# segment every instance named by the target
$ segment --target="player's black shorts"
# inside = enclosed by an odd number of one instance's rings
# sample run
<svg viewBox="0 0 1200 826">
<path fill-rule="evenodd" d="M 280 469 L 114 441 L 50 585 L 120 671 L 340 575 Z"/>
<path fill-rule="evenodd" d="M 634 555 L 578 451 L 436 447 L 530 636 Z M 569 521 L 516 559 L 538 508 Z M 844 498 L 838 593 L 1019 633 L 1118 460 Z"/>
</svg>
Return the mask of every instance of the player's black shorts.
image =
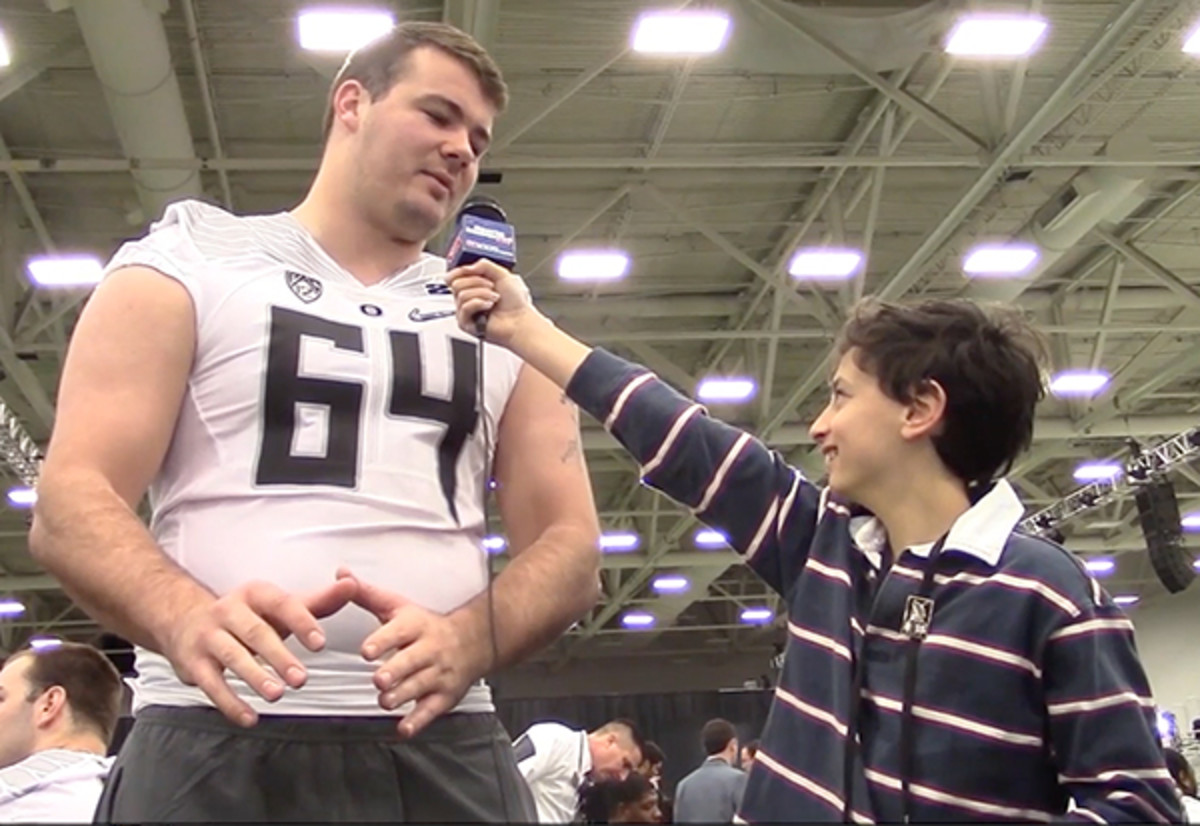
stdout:
<svg viewBox="0 0 1200 826">
<path fill-rule="evenodd" d="M 412 741 L 400 741 L 392 718 L 319 718 L 264 715 L 253 729 L 241 729 L 210 708 L 171 708 L 158 706 L 142 709 L 120 751 L 99 804 L 96 819 L 101 823 L 314 821 L 395 822 L 498 821 L 534 822 L 536 814 L 530 793 L 516 766 L 509 737 L 494 714 L 449 714 L 437 720 Z"/>
</svg>

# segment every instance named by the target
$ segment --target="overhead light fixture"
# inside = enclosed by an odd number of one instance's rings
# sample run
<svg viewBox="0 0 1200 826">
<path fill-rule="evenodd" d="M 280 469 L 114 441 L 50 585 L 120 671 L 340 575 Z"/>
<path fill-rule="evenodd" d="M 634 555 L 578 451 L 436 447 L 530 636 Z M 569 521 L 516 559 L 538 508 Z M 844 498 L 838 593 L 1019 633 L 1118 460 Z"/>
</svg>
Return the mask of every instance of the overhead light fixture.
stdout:
<svg viewBox="0 0 1200 826">
<path fill-rule="evenodd" d="M 37 494 L 36 489 L 24 487 L 11 488 L 7 493 L 8 502 L 14 507 L 31 507 L 37 503 Z"/>
<path fill-rule="evenodd" d="M 34 257 L 27 262 L 28 274 L 35 285 L 48 288 L 87 287 L 94 286 L 100 282 L 103 274 L 103 267 L 98 257 L 87 255 L 55 255 Z"/>
<path fill-rule="evenodd" d="M 1095 576 L 1100 577 L 1106 576 L 1111 574 L 1115 571 L 1116 565 L 1115 560 L 1109 557 L 1094 557 L 1086 560 L 1085 565 L 1086 569 Z"/>
<path fill-rule="evenodd" d="M 1135 604 L 1139 601 L 1139 597 L 1134 595 L 1119 595 L 1113 597 L 1113 601 L 1118 605 L 1125 606 L 1129 606 Z"/>
<path fill-rule="evenodd" d="M 311 9 L 300 12 L 297 21 L 297 35 L 300 46 L 306 50 L 326 52 L 350 52 L 385 34 L 395 26 L 395 18 L 390 12 L 374 10 Z"/>
<path fill-rule="evenodd" d="M 971 248 L 963 262 L 963 269 L 966 274 L 979 276 L 1003 276 L 1018 275 L 1028 271 L 1038 260 L 1038 251 L 1036 247 L 1023 244 L 1009 244 L 1005 245 L 984 245 Z"/>
<path fill-rule="evenodd" d="M 632 35 L 632 49 L 638 53 L 669 55 L 695 55 L 712 53 L 720 50 L 725 43 L 730 26 L 730 17 L 724 13 L 700 11 L 658 11 L 643 13 L 635 23 Z"/>
<path fill-rule="evenodd" d="M 1197 557 L 1194 561 L 1193 566 L 1194 570 L 1200 573 L 1200 557 Z"/>
<path fill-rule="evenodd" d="M 1196 511 L 1186 514 L 1181 517 L 1181 526 L 1183 530 L 1191 532 L 1200 531 L 1200 511 Z"/>
<path fill-rule="evenodd" d="M 647 628 L 652 627 L 655 623 L 655 617 L 651 614 L 634 610 L 623 615 L 621 619 L 622 625 L 628 628 Z"/>
<path fill-rule="evenodd" d="M 8 66 L 11 62 L 11 53 L 3 30 L 0 30 L 0 67 Z"/>
<path fill-rule="evenodd" d="M 1046 19 L 1032 16 L 1008 16 L 981 14 L 966 16 L 959 20 L 950 32 L 944 49 L 948 54 L 964 57 L 1019 57 L 1031 54 L 1041 42 L 1048 28 Z"/>
<path fill-rule="evenodd" d="M 729 543 L 728 537 L 721 531 L 706 528 L 696 532 L 693 539 L 695 545 L 702 548 L 715 548 L 728 547 Z"/>
<path fill-rule="evenodd" d="M 62 645 L 62 640 L 55 637 L 36 637 L 30 639 L 28 643 L 29 647 L 35 650 L 43 650 L 58 647 Z"/>
<path fill-rule="evenodd" d="M 1182 51 L 1187 54 L 1200 55 L 1200 26 L 1197 26 L 1187 38 L 1183 45 Z"/>
<path fill-rule="evenodd" d="M 677 575 L 663 575 L 655 578 L 652 583 L 653 590 L 659 593 L 681 593 L 687 591 L 690 586 L 689 580 L 685 577 Z"/>
<path fill-rule="evenodd" d="M 12 600 L 0 600 L 0 617 L 8 617 L 17 616 L 25 612 L 25 606 L 18 601 Z"/>
<path fill-rule="evenodd" d="M 565 253 L 559 258 L 557 266 L 558 276 L 565 281 L 613 281 L 621 279 L 627 274 L 630 264 L 630 258 L 626 253 L 619 251 L 587 251 L 581 250 Z"/>
<path fill-rule="evenodd" d="M 498 554 L 504 552 L 507 547 L 507 541 L 503 536 L 493 535 L 485 537 L 482 541 L 483 548 L 490 554 Z"/>
<path fill-rule="evenodd" d="M 1079 482 L 1086 482 L 1109 481 L 1114 480 L 1121 476 L 1123 469 L 1120 464 L 1109 462 L 1082 463 L 1073 472 L 1074 479 Z"/>
<path fill-rule="evenodd" d="M 1089 530 L 1110 531 L 1121 527 L 1125 524 L 1119 520 L 1094 520 L 1083 525 L 1084 528 Z"/>
<path fill-rule="evenodd" d="M 1075 397 L 1079 396 L 1088 397 L 1095 395 L 1109 383 L 1111 377 L 1107 372 L 1100 370 L 1064 370 L 1053 376 L 1049 385 L 1050 392 L 1059 397 Z"/>
<path fill-rule="evenodd" d="M 860 251 L 849 249 L 815 248 L 805 248 L 796 251 L 790 260 L 788 268 L 789 275 L 799 279 L 834 280 L 849 278 L 859 270 L 864 258 Z"/>
<path fill-rule="evenodd" d="M 774 618 L 774 613 L 771 609 L 764 607 L 750 607 L 742 610 L 739 617 L 740 621 L 747 624 L 765 624 L 771 622 Z"/>
<path fill-rule="evenodd" d="M 696 398 L 701 401 L 710 402 L 744 402 L 753 397 L 757 388 L 753 379 L 745 378 L 709 378 L 701 381 L 697 387 Z"/>
<path fill-rule="evenodd" d="M 603 533 L 600 538 L 600 549 L 605 552 L 628 552 L 637 549 L 640 543 L 640 539 L 636 533 L 626 532 Z"/>
</svg>

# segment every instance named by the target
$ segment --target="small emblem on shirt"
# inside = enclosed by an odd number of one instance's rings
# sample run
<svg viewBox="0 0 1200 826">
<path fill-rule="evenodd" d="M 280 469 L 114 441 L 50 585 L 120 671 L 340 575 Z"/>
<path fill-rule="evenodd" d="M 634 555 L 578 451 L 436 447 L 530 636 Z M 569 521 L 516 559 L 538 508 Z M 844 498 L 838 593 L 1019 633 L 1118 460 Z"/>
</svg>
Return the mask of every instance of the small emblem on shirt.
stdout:
<svg viewBox="0 0 1200 826">
<path fill-rule="evenodd" d="M 430 295 L 447 295 L 451 294 L 451 290 L 448 284 L 443 281 L 430 281 L 425 284 L 426 293 Z"/>
<path fill-rule="evenodd" d="M 415 322 L 425 322 L 447 317 L 455 315 L 455 309 L 423 311 L 417 308 L 413 308 L 408 314 L 408 318 Z"/>
<path fill-rule="evenodd" d="M 321 282 L 315 278 L 288 269 L 285 273 L 287 283 L 292 292 L 305 303 L 312 303 L 321 297 L 323 290 Z"/>
<path fill-rule="evenodd" d="M 911 639 L 923 639 L 927 636 L 931 623 L 934 604 L 930 598 L 913 595 L 907 598 L 901 628 L 901 632 Z"/>
</svg>

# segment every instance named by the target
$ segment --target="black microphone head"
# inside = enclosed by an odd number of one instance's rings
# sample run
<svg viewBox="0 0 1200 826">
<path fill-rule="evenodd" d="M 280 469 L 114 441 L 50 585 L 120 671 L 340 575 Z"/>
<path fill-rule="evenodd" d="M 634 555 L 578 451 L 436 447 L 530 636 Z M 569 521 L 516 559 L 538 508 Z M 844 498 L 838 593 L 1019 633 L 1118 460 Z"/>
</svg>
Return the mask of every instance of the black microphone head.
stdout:
<svg viewBox="0 0 1200 826">
<path fill-rule="evenodd" d="M 496 199 L 484 194 L 472 194 L 467 200 L 459 212 L 457 220 L 461 222 L 462 216 L 471 215 L 483 219 L 507 223 L 507 215 Z"/>
</svg>

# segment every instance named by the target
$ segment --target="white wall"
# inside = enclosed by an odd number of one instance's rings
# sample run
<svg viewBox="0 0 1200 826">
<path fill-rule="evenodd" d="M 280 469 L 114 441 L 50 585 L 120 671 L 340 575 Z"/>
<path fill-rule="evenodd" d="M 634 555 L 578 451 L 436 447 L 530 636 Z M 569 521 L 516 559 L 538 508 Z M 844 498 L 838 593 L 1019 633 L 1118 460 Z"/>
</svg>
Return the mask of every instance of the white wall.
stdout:
<svg viewBox="0 0 1200 826">
<path fill-rule="evenodd" d="M 1189 730 L 1192 719 L 1200 717 L 1200 581 L 1180 594 L 1159 596 L 1137 606 L 1130 614 L 1135 626 L 1136 641 L 1143 665 L 1147 672 L 1155 699 L 1160 708 L 1174 712 L 1178 718 L 1182 730 Z"/>
</svg>

